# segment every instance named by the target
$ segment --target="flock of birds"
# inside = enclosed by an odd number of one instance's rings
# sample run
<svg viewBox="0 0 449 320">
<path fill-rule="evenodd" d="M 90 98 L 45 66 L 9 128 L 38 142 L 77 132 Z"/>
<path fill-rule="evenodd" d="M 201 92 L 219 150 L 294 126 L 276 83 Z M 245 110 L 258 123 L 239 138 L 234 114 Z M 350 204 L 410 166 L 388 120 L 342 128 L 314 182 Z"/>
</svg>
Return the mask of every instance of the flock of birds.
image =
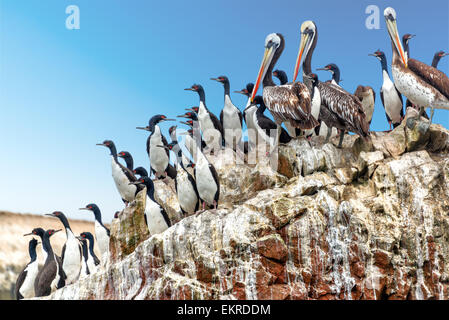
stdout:
<svg viewBox="0 0 449 320">
<path fill-rule="evenodd" d="M 370 86 L 359 86 L 353 95 L 340 87 L 340 69 L 332 63 L 318 69 L 332 72 L 332 79 L 322 83 L 312 71 L 311 61 L 318 37 L 316 24 L 312 21 L 305 21 L 301 26 L 301 41 L 294 72 L 293 82 L 288 82 L 287 75 L 281 70 L 273 70 L 284 49 L 285 44 L 284 37 L 278 33 L 269 34 L 265 41 L 265 51 L 255 84 L 249 83 L 243 90 L 235 92 L 247 95 L 248 101 L 243 113 L 232 103 L 230 96 L 230 84 L 226 75 L 211 79 L 222 84 L 224 88 L 224 106 L 219 119 L 206 107 L 205 92 L 201 85 L 195 84 L 185 90 L 195 91 L 199 96 L 199 106 L 187 109 L 185 114 L 177 116 L 187 119 L 181 123 L 189 126 L 189 130 L 180 134 L 185 137 L 185 146 L 190 155 L 185 154 L 179 143 L 175 125 L 169 128 L 171 143 L 167 142 L 158 124 L 167 121 L 175 121 L 163 115 L 152 116 L 147 127 L 136 127 L 150 132 L 146 147 L 150 162 L 151 174 L 167 183 L 169 178 L 175 181 L 175 191 L 183 216 L 199 213 L 201 209 L 217 209 L 220 193 L 220 184 L 216 170 L 205 155 L 206 151 L 215 154 L 225 146 L 244 156 L 257 146 L 258 141 L 270 145 L 270 153 L 281 143 L 288 143 L 292 138 L 303 136 L 309 139 L 313 136 L 325 136 L 327 141 L 340 132 L 339 148 L 342 144 L 344 135 L 348 131 L 367 139 L 374 109 L 375 92 Z M 67 239 L 60 258 L 53 252 L 49 238 L 60 230 L 36 228 L 29 235 L 40 236 L 45 264 L 39 271 L 36 256 L 37 239 L 29 241 L 30 261 L 19 276 L 16 285 L 16 299 L 44 296 L 59 288 L 72 283 L 94 272 L 106 264 L 109 254 L 109 231 L 102 223 L 100 208 L 94 204 L 88 204 L 83 210 L 93 211 L 95 218 L 95 237 L 101 256 L 101 262 L 94 252 L 94 236 L 86 231 L 75 237 L 63 212 L 56 211 L 49 215 L 59 219 L 65 228 Z M 418 109 L 420 116 L 425 114 L 424 108 L 431 107 L 431 123 L 434 108 L 449 109 L 449 78 L 436 68 L 439 60 L 448 54 L 441 51 L 436 53 L 431 67 L 410 57 L 409 41 L 414 35 L 406 34 L 400 42 L 395 10 L 390 7 L 383 11 L 393 50 L 392 68 L 393 80 L 389 75 L 386 55 L 380 50 L 370 54 L 381 61 L 383 82 L 380 94 L 390 128 L 398 126 L 404 118 L 402 94 L 407 98 L 406 106 Z M 126 207 L 140 191 L 146 189 L 145 219 L 150 235 L 158 234 L 171 226 L 171 222 L 163 207 L 156 201 L 154 183 L 144 167 L 134 168 L 133 158 L 129 152 L 123 151 L 118 153 L 113 141 L 107 140 L 97 145 L 107 147 L 110 151 L 113 180 Z M 247 141 L 242 141 L 243 118 L 249 131 L 257 133 Z M 303 83 L 296 80 L 301 66 L 303 70 Z M 174 165 L 170 164 L 170 150 L 174 153 L 176 160 Z M 263 96 L 257 95 L 258 87 L 263 83 Z M 265 108 L 270 111 L 274 121 L 264 115 Z M 273 75 L 279 79 L 280 85 L 274 84 Z M 117 158 L 122 158 L 127 166 L 120 163 Z M 287 131 L 280 126 L 284 123 Z M 120 214 L 116 211 L 115 218 Z"/>
</svg>

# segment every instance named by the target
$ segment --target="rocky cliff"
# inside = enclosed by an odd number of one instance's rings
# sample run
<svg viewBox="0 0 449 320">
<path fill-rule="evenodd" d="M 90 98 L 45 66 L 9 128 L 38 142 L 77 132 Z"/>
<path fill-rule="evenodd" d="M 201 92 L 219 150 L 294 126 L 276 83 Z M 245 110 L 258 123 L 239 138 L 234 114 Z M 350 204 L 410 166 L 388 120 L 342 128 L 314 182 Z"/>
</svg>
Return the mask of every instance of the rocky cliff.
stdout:
<svg viewBox="0 0 449 320">
<path fill-rule="evenodd" d="M 221 183 L 221 201 L 218 211 L 211 210 L 181 219 L 172 187 L 156 181 L 157 198 L 169 213 L 174 225 L 163 233 L 149 237 L 143 219 L 144 193 L 111 224 L 111 258 L 105 269 L 77 283 L 54 292 L 49 299 L 447 299 L 449 295 L 449 158 L 449 130 L 410 118 L 391 133 L 373 132 L 369 143 L 355 136 L 346 136 L 342 150 L 335 147 L 336 141 L 324 145 L 320 137 L 309 141 L 300 138 L 280 147 L 276 172 L 262 158 L 255 166 L 228 164 L 224 155 L 217 155 L 214 159 Z"/>
</svg>

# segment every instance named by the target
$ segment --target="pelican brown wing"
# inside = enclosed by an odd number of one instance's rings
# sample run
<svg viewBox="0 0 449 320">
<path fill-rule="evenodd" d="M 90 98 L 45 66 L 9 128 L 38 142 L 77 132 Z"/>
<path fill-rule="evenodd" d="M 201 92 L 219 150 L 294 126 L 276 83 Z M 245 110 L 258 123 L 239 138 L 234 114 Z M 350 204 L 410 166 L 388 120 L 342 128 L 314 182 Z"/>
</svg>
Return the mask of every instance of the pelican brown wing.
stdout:
<svg viewBox="0 0 449 320">
<path fill-rule="evenodd" d="M 449 100 L 449 78 L 444 73 L 437 69 L 433 67 L 427 65 L 417 60 L 413 59 L 408 59 L 408 68 L 412 71 L 427 83 L 436 89 L 443 95 Z"/>
<path fill-rule="evenodd" d="M 320 123 L 311 115 L 311 96 L 307 87 L 303 84 L 299 82 L 276 86 L 265 87 L 263 93 L 264 102 L 276 121 L 288 121 L 293 127 L 305 130 L 308 129 L 312 129 Z"/>
<path fill-rule="evenodd" d="M 318 87 L 320 91 L 322 101 L 322 105 L 335 115 L 336 115 L 340 122 L 345 123 L 346 129 L 358 134 L 363 137 L 368 136 L 369 127 L 361 102 L 357 97 L 349 93 L 340 87 L 332 84 L 319 82 Z"/>
</svg>

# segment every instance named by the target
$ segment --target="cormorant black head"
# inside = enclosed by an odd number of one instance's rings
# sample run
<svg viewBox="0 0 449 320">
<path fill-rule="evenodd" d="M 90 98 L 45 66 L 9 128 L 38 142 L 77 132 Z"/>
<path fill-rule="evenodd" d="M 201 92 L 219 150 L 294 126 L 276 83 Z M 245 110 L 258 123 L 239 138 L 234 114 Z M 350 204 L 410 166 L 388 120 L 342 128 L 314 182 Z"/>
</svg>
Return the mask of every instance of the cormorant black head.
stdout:
<svg viewBox="0 0 449 320">
<path fill-rule="evenodd" d="M 403 44 L 409 43 L 408 42 L 409 40 L 416 36 L 416 35 L 409 34 L 405 34 L 402 38 Z"/>
<path fill-rule="evenodd" d="M 138 167 L 133 170 L 133 173 L 136 174 L 140 175 L 141 177 L 148 176 L 148 173 L 146 169 L 142 167 Z"/>
<path fill-rule="evenodd" d="M 62 212 L 58 211 L 54 211 L 53 213 L 49 214 L 44 214 L 46 215 L 58 218 L 62 223 L 66 229 L 70 229 L 70 226 L 67 218 Z"/>
<path fill-rule="evenodd" d="M 189 91 L 194 91 L 200 93 L 198 92 L 204 91 L 203 87 L 201 85 L 197 84 L 193 84 L 190 88 L 183 89 Z"/>
<path fill-rule="evenodd" d="M 177 117 L 181 118 L 185 118 L 190 119 L 196 121 L 198 120 L 196 113 L 198 111 L 192 111 L 194 110 L 190 111 L 189 111 L 182 115 L 178 115 Z M 199 107 L 194 107 L 197 108 Z"/>
<path fill-rule="evenodd" d="M 45 230 L 44 229 L 39 227 L 40 228 L 34 228 L 31 233 L 25 234 L 24 235 L 24 236 L 33 235 L 38 236 L 42 238 L 43 238 L 44 234 L 45 234 Z"/>
<path fill-rule="evenodd" d="M 154 130 L 155 125 L 156 125 L 161 122 L 168 121 L 175 121 L 175 119 L 169 119 L 164 115 L 156 115 L 149 119 L 149 125 L 146 127 L 136 127 L 136 129 L 139 129 L 148 131 L 153 132 Z"/>
<path fill-rule="evenodd" d="M 56 233 L 62 230 L 62 229 L 55 230 L 53 229 L 48 229 L 47 231 L 46 229 L 44 236 L 50 237 L 54 235 Z"/>
<path fill-rule="evenodd" d="M 114 215 L 115 220 L 117 217 L 118 219 L 118 217 L 120 213 L 120 211 L 116 211 Z"/>
<path fill-rule="evenodd" d="M 248 97 L 250 97 L 254 88 L 254 84 L 252 83 L 248 83 L 245 88 L 239 91 L 234 91 L 235 93 L 239 93 L 244 95 Z"/>
<path fill-rule="evenodd" d="M 259 105 L 264 105 L 263 97 L 259 95 L 255 96 L 255 97 L 253 101 L 254 104 Z"/>
<path fill-rule="evenodd" d="M 386 62 L 386 57 L 384 52 L 379 50 L 378 50 L 372 54 L 369 54 L 369 56 L 373 56 L 377 58 L 378 58 L 381 62 L 384 58 Z"/>
<path fill-rule="evenodd" d="M 184 124 L 188 126 L 193 127 L 193 120 L 189 120 L 185 121 L 182 121 L 179 123 Z"/>
<path fill-rule="evenodd" d="M 273 71 L 273 75 L 280 80 L 281 85 L 286 84 L 288 82 L 288 78 L 286 73 L 284 71 L 280 70 L 276 69 L 278 70 Z"/>
<path fill-rule="evenodd" d="M 130 153 L 126 151 L 122 151 L 117 154 L 118 156 L 118 157 L 122 158 L 126 161 L 128 159 L 134 160 L 133 159 Z"/>
<path fill-rule="evenodd" d="M 139 185 L 145 185 L 147 188 L 147 193 L 149 192 L 152 194 L 154 191 L 154 184 L 151 178 L 147 177 L 141 177 L 141 178 L 134 182 L 130 182 L 129 184 Z"/>
<path fill-rule="evenodd" d="M 191 111 L 196 113 L 197 114 L 199 110 L 199 107 L 197 106 L 193 106 L 195 107 L 189 108 L 184 109 L 187 111 Z"/>
<path fill-rule="evenodd" d="M 435 53 L 432 64 L 432 66 L 436 68 L 437 67 L 440 60 L 442 58 L 445 56 L 449 55 L 449 53 L 445 53 L 444 51 L 437 51 L 439 52 Z"/>
<path fill-rule="evenodd" d="M 84 239 L 85 241 L 86 239 L 89 240 L 91 242 L 95 241 L 94 240 L 94 239 L 93 235 L 89 232 L 83 232 L 80 234 L 80 238 Z"/>
<path fill-rule="evenodd" d="M 211 78 L 211 80 L 217 81 L 223 84 L 228 83 L 229 83 L 229 79 L 225 76 L 220 76 L 217 78 Z"/>
<path fill-rule="evenodd" d="M 101 212 L 99 208 L 96 204 L 92 203 L 89 204 L 85 206 L 87 207 L 81 208 L 78 209 L 81 210 L 85 210 L 92 211 L 94 213 L 95 217 L 96 220 L 101 223 Z"/>
<path fill-rule="evenodd" d="M 200 98 L 200 102 L 201 100 L 204 104 L 205 102 L 205 94 L 204 90 L 202 86 L 198 84 L 194 84 L 189 88 L 183 89 L 186 90 L 193 91 L 197 92 Z"/>
<path fill-rule="evenodd" d="M 336 64 L 332 63 L 331 63 L 327 65 L 323 68 L 319 68 L 316 70 L 330 71 L 332 73 L 338 72 L 339 70 L 338 66 Z"/>
<path fill-rule="evenodd" d="M 106 140 L 104 141 L 102 142 L 104 143 L 98 143 L 97 145 L 101 146 L 105 146 L 105 147 L 109 148 L 110 152 L 111 150 L 111 155 L 115 155 L 116 153 L 116 148 L 114 142 L 110 140 Z"/>
</svg>

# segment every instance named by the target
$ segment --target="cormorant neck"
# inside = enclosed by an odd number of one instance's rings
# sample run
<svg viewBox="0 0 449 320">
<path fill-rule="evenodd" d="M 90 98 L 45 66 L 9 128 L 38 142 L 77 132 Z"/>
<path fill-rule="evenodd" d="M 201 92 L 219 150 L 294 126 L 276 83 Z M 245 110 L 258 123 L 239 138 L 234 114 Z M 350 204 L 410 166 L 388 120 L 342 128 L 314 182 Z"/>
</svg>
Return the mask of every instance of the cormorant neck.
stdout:
<svg viewBox="0 0 449 320">
<path fill-rule="evenodd" d="M 132 172 L 133 168 L 133 161 L 132 157 L 128 156 L 129 157 L 124 158 L 125 161 L 128 169 L 130 169 Z"/>
<path fill-rule="evenodd" d="M 45 234 L 43 238 L 42 243 L 44 249 L 47 254 L 47 259 L 52 256 L 53 252 L 50 242 L 50 236 L 46 234 Z"/>
<path fill-rule="evenodd" d="M 388 74 L 389 74 L 388 69 L 386 57 L 383 55 L 381 58 L 381 64 L 382 70 L 386 72 Z"/>
<path fill-rule="evenodd" d="M 340 81 L 340 71 L 337 67 L 337 69 L 333 70 L 333 74 L 332 78 L 338 85 Z"/>
<path fill-rule="evenodd" d="M 82 250 L 83 256 L 85 260 L 86 262 L 88 258 L 88 250 L 86 241 L 81 241 L 82 246 Z"/>
<path fill-rule="evenodd" d="M 442 57 L 438 54 L 435 54 L 435 55 L 432 62 L 432 67 L 437 68 L 439 62 L 441 58 Z"/>
<path fill-rule="evenodd" d="M 95 208 L 93 211 L 95 218 L 101 225 L 102 223 L 101 212 L 99 208 Z"/>
<path fill-rule="evenodd" d="M 31 259 L 30 262 L 31 262 L 35 261 L 37 257 L 36 252 L 36 246 L 34 245 L 30 245 L 29 250 L 29 254 Z"/>
<path fill-rule="evenodd" d="M 146 185 L 147 190 L 147 194 L 150 199 L 155 202 L 154 195 L 154 186 L 150 187 L 150 185 Z"/>
<path fill-rule="evenodd" d="M 206 104 L 205 99 L 205 93 L 203 88 L 199 88 L 197 92 L 199 96 L 201 103 L 202 101 L 204 105 Z"/>
<path fill-rule="evenodd" d="M 116 161 L 117 159 L 117 152 L 116 148 L 114 144 L 110 144 L 112 145 L 109 145 L 109 147 L 111 154 L 114 158 Z"/>
<path fill-rule="evenodd" d="M 229 97 L 230 93 L 230 84 L 228 80 L 227 79 L 224 83 L 223 81 L 224 91 L 225 96 L 228 95 Z"/>
<path fill-rule="evenodd" d="M 94 255 L 94 243 L 93 238 L 91 239 L 89 239 L 89 252 L 92 254 L 90 255 Z"/>
<path fill-rule="evenodd" d="M 285 72 L 281 71 L 279 72 L 278 73 L 278 77 L 280 81 L 280 84 L 283 85 L 287 83 L 288 82 L 288 78 Z"/>
</svg>

